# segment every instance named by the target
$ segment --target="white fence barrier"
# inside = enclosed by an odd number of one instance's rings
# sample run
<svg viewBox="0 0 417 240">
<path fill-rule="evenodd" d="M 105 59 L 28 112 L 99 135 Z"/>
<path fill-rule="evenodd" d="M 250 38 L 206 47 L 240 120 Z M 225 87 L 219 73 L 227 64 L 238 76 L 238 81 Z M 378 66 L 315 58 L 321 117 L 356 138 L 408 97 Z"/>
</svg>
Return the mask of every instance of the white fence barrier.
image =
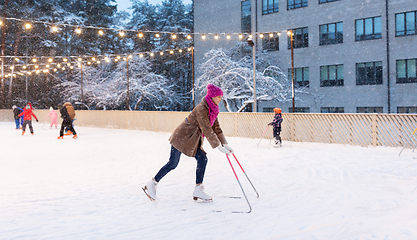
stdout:
<svg viewBox="0 0 417 240">
<path fill-rule="evenodd" d="M 417 125 L 417 114 L 330 114 L 308 113 L 284 113 L 281 137 L 285 140 L 301 142 L 310 142 L 333 143 L 367 146 L 384 146 L 413 148 L 417 146 L 417 134 L 412 134 Z M 75 125 L 80 126 L 107 128 L 145 130 L 152 131 L 171 132 L 188 116 L 188 112 L 135 111 L 112 111 L 78 110 L 76 114 Z M 253 138 L 261 138 L 267 124 L 273 120 L 274 113 L 222 113 L 219 114 L 220 124 L 226 136 Z M 0 110 L 0 121 L 13 121 L 13 115 L 12 110 Z M 33 110 L 41 122 L 49 122 L 48 114 L 49 110 Z M 272 127 L 265 135 L 266 138 L 272 138 Z"/>
</svg>

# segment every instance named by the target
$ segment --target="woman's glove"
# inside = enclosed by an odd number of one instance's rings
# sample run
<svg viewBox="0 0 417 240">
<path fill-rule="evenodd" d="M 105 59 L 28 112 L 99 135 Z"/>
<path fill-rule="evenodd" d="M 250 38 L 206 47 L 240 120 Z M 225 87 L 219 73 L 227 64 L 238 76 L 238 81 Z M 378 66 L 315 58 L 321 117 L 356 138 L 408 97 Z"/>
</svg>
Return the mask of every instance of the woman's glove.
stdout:
<svg viewBox="0 0 417 240">
<path fill-rule="evenodd" d="M 231 153 L 229 154 L 234 154 L 234 150 L 227 144 L 224 144 L 223 147 Z"/>
<path fill-rule="evenodd" d="M 221 152 L 229 155 L 232 153 L 229 151 L 229 150 L 224 147 L 220 145 L 216 148 Z"/>
</svg>

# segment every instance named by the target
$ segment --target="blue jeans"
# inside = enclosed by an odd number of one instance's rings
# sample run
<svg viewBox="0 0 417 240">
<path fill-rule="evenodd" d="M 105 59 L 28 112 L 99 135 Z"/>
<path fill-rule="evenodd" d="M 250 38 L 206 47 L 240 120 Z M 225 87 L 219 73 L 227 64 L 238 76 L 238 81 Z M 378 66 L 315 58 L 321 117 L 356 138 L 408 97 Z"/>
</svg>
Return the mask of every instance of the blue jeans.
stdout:
<svg viewBox="0 0 417 240">
<path fill-rule="evenodd" d="M 19 119 L 15 119 L 16 130 L 17 129 L 21 128 L 20 127 L 20 117 Z"/>
<path fill-rule="evenodd" d="M 159 171 L 155 176 L 154 179 L 155 181 L 159 182 L 167 173 L 176 168 L 179 162 L 181 154 L 181 152 L 174 147 L 172 146 L 169 160 Z M 197 160 L 196 177 L 196 184 L 201 184 L 203 181 L 204 176 L 207 163 L 208 160 L 205 153 L 199 148 L 198 147 L 195 158 Z"/>
</svg>

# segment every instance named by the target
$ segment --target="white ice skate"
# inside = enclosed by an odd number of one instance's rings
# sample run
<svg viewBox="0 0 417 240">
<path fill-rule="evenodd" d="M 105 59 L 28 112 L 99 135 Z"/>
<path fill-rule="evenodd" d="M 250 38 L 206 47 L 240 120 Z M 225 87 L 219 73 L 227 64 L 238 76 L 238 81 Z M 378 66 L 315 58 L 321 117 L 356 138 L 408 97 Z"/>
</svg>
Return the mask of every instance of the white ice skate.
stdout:
<svg viewBox="0 0 417 240">
<path fill-rule="evenodd" d="M 145 186 L 145 187 L 142 188 L 144 192 L 151 201 L 155 201 L 156 199 L 156 187 L 157 183 L 156 181 L 152 179 L 152 180 L 148 182 Z"/>
<path fill-rule="evenodd" d="M 196 200 L 200 199 L 206 202 L 208 201 L 212 201 L 212 197 L 208 195 L 204 192 L 204 188 L 202 184 L 196 186 L 193 194 L 193 199 Z"/>
</svg>

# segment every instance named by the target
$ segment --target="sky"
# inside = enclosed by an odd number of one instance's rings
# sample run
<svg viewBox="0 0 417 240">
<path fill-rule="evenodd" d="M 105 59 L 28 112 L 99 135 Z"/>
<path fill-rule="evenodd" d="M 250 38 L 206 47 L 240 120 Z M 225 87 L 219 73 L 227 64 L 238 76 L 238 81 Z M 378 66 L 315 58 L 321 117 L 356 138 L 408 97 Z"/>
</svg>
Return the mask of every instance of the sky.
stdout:
<svg viewBox="0 0 417 240">
<path fill-rule="evenodd" d="M 217 240 L 236 239 L 242 240 L 263 239 L 297 240 L 312 239 L 345 240 L 390 239 L 417 240 L 417 152 L 406 148 L 399 157 L 400 148 L 378 147 L 364 147 L 336 144 L 308 143 L 284 141 L 281 148 L 274 148 L 268 139 L 258 139 L 227 137 L 227 141 L 259 194 L 259 199 L 232 156 L 232 162 L 252 209 L 248 214 L 249 208 L 226 156 L 205 141 L 203 146 L 207 153 L 208 162 L 203 183 L 207 194 L 214 198 L 210 203 L 194 202 L 192 196 L 195 185 L 196 159 L 182 155 L 178 166 L 158 183 L 156 201 L 151 203 L 141 189 L 168 160 L 170 149 L 169 139 L 170 133 L 132 130 L 95 128 L 75 126 L 78 140 L 66 135 L 63 140 L 58 140 L 59 129 L 50 128 L 46 116 L 39 116 L 40 122 L 33 121 L 34 136 L 27 131 L 23 137 L 20 130 L 15 130 L 14 122 L 0 122 L 0 240 L 17 239 L 21 240 L 44 239 L 72 240 L 77 239 L 162 239 L 179 240 L 188 239 Z"/>
<path fill-rule="evenodd" d="M 131 6 L 131 4 L 130 0 L 116 0 L 118 5 L 118 9 L 119 11 L 124 10 L 130 13 L 132 11 L 127 9 Z M 162 0 L 148 0 L 149 3 L 154 5 L 159 4 L 161 4 Z M 183 0 L 183 3 L 186 4 L 191 4 L 192 0 Z"/>
</svg>

